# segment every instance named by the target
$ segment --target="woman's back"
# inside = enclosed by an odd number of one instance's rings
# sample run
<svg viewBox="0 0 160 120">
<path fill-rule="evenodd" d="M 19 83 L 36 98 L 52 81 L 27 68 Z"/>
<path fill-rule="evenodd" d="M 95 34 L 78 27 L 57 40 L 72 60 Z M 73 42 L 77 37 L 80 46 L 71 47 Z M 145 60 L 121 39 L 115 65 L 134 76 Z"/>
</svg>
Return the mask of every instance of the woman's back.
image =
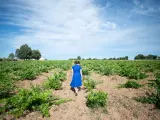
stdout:
<svg viewBox="0 0 160 120">
<path fill-rule="evenodd" d="M 72 66 L 72 67 L 74 74 L 78 74 L 79 73 L 80 75 L 81 66 L 77 65 L 76 65 Z"/>
</svg>

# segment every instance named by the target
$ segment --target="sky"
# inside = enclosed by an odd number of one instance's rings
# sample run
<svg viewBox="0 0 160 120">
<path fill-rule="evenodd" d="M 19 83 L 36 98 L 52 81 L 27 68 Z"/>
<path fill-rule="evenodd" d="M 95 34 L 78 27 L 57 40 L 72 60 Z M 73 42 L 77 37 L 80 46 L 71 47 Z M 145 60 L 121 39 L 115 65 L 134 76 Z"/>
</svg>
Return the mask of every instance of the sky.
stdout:
<svg viewBox="0 0 160 120">
<path fill-rule="evenodd" d="M 64 59 L 75 58 L 80 55 L 83 58 L 105 58 L 116 57 L 129 56 L 129 59 L 133 59 L 136 55 L 141 53 L 145 55 L 151 54 L 160 55 L 160 0 L 39 0 L 36 2 L 33 0 L 0 0 L 0 57 L 8 57 L 9 53 L 15 53 L 15 50 L 24 44 L 28 44 L 32 49 L 37 49 L 41 51 L 42 56 L 48 59 Z"/>
</svg>

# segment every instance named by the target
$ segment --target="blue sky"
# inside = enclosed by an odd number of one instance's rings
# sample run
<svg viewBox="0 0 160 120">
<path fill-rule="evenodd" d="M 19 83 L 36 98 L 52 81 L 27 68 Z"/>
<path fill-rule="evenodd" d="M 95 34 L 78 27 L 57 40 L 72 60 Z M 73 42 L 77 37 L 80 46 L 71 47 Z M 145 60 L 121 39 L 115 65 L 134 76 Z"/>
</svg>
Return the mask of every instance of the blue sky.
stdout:
<svg viewBox="0 0 160 120">
<path fill-rule="evenodd" d="M 93 57 L 100 58 L 119 57 L 128 55 L 131 60 L 136 55 L 140 53 L 147 55 L 148 54 L 153 54 L 160 55 L 160 0 L 40 0 L 37 2 L 30 0 L 23 1 L 21 0 L 0 0 L 0 57 L 7 57 L 9 53 L 13 52 L 23 44 L 27 44 L 33 49 L 39 49 L 44 57 L 48 59 L 63 59 L 74 58 L 80 55 L 84 58 Z"/>
</svg>

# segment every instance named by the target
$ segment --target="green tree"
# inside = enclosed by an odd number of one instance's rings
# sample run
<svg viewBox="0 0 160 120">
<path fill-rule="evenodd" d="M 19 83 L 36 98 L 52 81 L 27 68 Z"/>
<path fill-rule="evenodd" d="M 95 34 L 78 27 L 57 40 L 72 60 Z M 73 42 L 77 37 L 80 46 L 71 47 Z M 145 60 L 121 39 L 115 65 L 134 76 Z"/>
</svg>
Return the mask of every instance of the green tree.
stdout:
<svg viewBox="0 0 160 120">
<path fill-rule="evenodd" d="M 137 57 L 136 55 L 134 59 L 137 60 L 145 59 L 145 56 L 142 54 L 138 54 Z"/>
<path fill-rule="evenodd" d="M 21 46 L 19 50 L 18 57 L 21 59 L 30 59 L 32 54 L 32 51 L 30 47 L 26 44 L 25 44 Z"/>
<path fill-rule="evenodd" d="M 116 60 L 115 56 L 113 59 L 114 60 Z"/>
<path fill-rule="evenodd" d="M 125 56 L 125 60 L 128 60 L 128 56 Z"/>
<path fill-rule="evenodd" d="M 38 50 L 32 50 L 32 59 L 36 59 L 36 60 L 40 59 L 41 55 L 40 51 Z"/>
<path fill-rule="evenodd" d="M 79 56 L 76 58 L 79 60 L 81 60 L 81 57 Z"/>
<path fill-rule="evenodd" d="M 8 57 L 8 58 L 13 60 L 14 58 L 14 53 L 10 53 Z"/>
<path fill-rule="evenodd" d="M 157 59 L 157 56 L 156 55 L 148 54 L 150 55 L 146 56 L 146 59 L 153 60 Z"/>
<path fill-rule="evenodd" d="M 19 58 L 19 51 L 21 50 L 17 49 L 16 48 L 15 57 Z"/>
</svg>

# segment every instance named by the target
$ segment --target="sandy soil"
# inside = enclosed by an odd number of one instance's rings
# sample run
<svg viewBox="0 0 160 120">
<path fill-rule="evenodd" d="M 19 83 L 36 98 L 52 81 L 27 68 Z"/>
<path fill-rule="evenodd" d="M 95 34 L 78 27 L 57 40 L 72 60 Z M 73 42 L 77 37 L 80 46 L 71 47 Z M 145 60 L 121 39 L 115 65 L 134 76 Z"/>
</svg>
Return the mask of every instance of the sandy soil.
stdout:
<svg viewBox="0 0 160 120">
<path fill-rule="evenodd" d="M 104 91 L 108 93 L 108 98 L 107 113 L 100 109 L 94 110 L 89 109 L 86 105 L 86 97 L 88 93 L 86 91 L 82 85 L 82 88 L 80 92 L 79 90 L 78 96 L 75 96 L 74 92 L 71 90 L 69 85 L 71 80 L 71 70 L 70 70 L 68 71 L 67 72 L 67 80 L 63 82 L 63 90 L 53 91 L 53 94 L 61 97 L 62 98 L 70 98 L 73 100 L 72 101 L 62 104 L 58 106 L 53 106 L 50 110 L 50 114 L 52 115 L 48 118 L 44 118 L 37 112 L 33 112 L 25 116 L 26 117 L 22 117 L 18 120 L 160 120 L 160 111 L 154 108 L 154 105 L 144 104 L 137 102 L 132 97 L 145 96 L 147 91 L 148 92 L 152 91 L 147 87 L 145 86 L 141 88 L 137 89 L 128 89 L 124 88 L 118 89 L 116 85 L 124 83 L 128 80 L 124 77 L 121 77 L 116 75 L 112 76 L 102 76 L 98 74 L 94 73 L 91 74 L 91 78 L 98 81 L 100 81 L 103 83 L 98 84 L 96 89 Z M 40 84 L 44 82 L 45 78 L 48 74 L 39 77 L 32 83 L 36 84 Z M 27 88 L 28 86 L 27 87 L 25 80 L 22 84 L 23 87 Z M 152 77 L 146 79 L 151 79 L 153 76 L 149 76 Z M 146 83 L 141 80 L 140 82 L 144 83 Z"/>
<path fill-rule="evenodd" d="M 32 80 L 27 80 L 27 79 L 20 81 L 17 82 L 16 85 L 18 88 L 23 88 L 28 89 L 32 86 L 30 85 L 42 85 L 44 81 L 45 82 L 47 79 L 47 77 L 53 73 L 53 69 L 52 71 L 50 71 L 47 73 L 41 73 L 41 75 L 37 76 L 36 79 Z"/>
<path fill-rule="evenodd" d="M 114 76 L 101 76 L 97 74 L 93 74 L 92 77 L 95 79 L 104 81 L 103 82 L 103 84 L 99 84 L 97 87 L 98 90 L 102 90 L 108 93 L 108 108 L 107 106 L 108 111 L 108 115 L 102 115 L 101 119 L 114 120 L 159 120 L 160 118 L 160 111 L 156 110 L 154 107 L 154 105 L 144 104 L 137 102 L 132 98 L 146 95 L 146 92 L 150 92 L 147 90 L 151 90 L 146 86 L 138 89 L 128 89 L 124 88 L 118 89 L 115 87 L 119 84 L 122 84 L 126 82 L 128 80 L 124 77 L 121 77 L 116 75 Z M 148 79 L 150 79 L 149 77 Z"/>
</svg>

